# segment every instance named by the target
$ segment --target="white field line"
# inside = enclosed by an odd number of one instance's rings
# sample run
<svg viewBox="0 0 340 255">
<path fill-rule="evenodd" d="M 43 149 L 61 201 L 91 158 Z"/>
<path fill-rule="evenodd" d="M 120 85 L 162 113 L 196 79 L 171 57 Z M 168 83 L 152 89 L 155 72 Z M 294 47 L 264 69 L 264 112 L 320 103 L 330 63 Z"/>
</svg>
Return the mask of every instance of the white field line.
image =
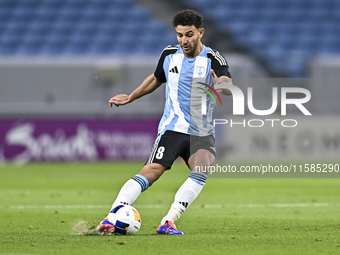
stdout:
<svg viewBox="0 0 340 255">
<path fill-rule="evenodd" d="M 340 206 L 340 203 L 294 203 L 290 204 L 213 204 L 197 205 L 193 205 L 192 208 L 222 208 L 241 207 L 245 208 L 268 207 L 280 208 L 299 207 L 325 207 Z M 26 209 L 108 209 L 112 206 L 108 205 L 15 205 L 7 207 L 1 205 L 0 209 L 28 210 Z M 145 208 L 156 209 L 167 208 L 171 205 L 164 206 L 166 205 L 136 205 L 137 208 Z"/>
</svg>

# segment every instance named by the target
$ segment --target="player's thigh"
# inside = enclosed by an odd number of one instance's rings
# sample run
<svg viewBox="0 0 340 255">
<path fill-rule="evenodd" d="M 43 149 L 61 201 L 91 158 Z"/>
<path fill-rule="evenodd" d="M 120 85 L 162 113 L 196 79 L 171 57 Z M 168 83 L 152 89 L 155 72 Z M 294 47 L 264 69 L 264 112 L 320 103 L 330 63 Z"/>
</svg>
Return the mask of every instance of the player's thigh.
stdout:
<svg viewBox="0 0 340 255">
<path fill-rule="evenodd" d="M 215 155 L 209 151 L 205 149 L 200 149 L 191 155 L 188 161 L 189 166 L 191 170 L 192 171 L 199 172 L 208 173 L 209 167 L 213 165 L 215 161 Z"/>
<path fill-rule="evenodd" d="M 199 168 L 201 168 L 201 171 L 209 166 L 213 165 L 215 161 L 215 140 L 213 136 L 209 135 L 210 136 L 196 137 L 192 137 L 190 143 L 190 148 L 188 154 L 187 152 L 188 162 L 189 168 L 193 171 L 198 171 Z"/>
</svg>

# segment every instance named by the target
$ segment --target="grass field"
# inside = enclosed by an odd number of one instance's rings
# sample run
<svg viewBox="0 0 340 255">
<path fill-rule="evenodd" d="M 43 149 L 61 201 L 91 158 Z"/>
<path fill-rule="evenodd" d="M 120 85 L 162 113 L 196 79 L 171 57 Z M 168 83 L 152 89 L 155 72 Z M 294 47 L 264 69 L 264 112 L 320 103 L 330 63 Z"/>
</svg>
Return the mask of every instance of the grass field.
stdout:
<svg viewBox="0 0 340 255">
<path fill-rule="evenodd" d="M 78 220 L 84 220 L 96 226 L 107 213 L 121 186 L 140 169 L 142 163 L 122 163 L 64 164 L 31 164 L 19 167 L 11 165 L 0 166 L 0 255 L 9 254 L 228 254 L 340 254 L 340 179 L 209 179 L 203 191 L 176 223 L 178 228 L 184 232 L 185 236 L 159 236 L 154 233 L 160 221 L 173 201 L 174 194 L 187 177 L 189 173 L 185 166 L 179 163 L 172 170 L 165 173 L 161 179 L 140 196 L 134 205 L 140 212 L 142 219 L 142 227 L 135 236 L 80 236 L 75 233 L 72 226 Z"/>
</svg>

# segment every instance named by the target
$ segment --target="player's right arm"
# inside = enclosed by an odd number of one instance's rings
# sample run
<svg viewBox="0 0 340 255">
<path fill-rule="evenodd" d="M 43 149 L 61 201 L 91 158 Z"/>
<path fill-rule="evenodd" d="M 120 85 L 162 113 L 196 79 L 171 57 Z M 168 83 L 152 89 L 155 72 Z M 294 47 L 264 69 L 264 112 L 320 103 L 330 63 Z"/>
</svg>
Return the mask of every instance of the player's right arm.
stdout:
<svg viewBox="0 0 340 255">
<path fill-rule="evenodd" d="M 158 81 L 154 74 L 151 74 L 144 80 L 140 86 L 133 91 L 130 95 L 122 94 L 117 95 L 113 97 L 109 100 L 110 108 L 113 104 L 118 107 L 118 106 L 127 104 L 132 102 L 137 99 L 146 95 L 152 92 L 159 87 L 162 83 L 163 82 Z"/>
</svg>

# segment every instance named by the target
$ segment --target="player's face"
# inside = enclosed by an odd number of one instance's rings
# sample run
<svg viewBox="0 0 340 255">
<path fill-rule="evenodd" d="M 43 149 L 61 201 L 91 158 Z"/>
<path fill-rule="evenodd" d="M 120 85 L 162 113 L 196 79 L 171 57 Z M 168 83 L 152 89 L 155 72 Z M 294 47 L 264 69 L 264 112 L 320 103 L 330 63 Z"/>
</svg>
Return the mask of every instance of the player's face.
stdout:
<svg viewBox="0 0 340 255">
<path fill-rule="evenodd" d="M 176 28 L 177 35 L 177 39 L 185 55 L 189 57 L 195 57 L 199 54 L 202 49 L 202 47 L 200 39 L 202 38 L 205 29 L 201 28 L 197 29 L 194 25 L 190 26 L 184 26 L 178 25 Z"/>
</svg>

